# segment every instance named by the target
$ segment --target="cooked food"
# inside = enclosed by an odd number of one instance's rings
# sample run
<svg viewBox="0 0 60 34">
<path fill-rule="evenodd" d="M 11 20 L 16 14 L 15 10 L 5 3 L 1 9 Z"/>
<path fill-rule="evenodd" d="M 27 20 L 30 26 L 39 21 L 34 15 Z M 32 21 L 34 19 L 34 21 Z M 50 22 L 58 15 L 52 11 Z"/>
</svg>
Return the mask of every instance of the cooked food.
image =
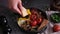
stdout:
<svg viewBox="0 0 60 34">
<path fill-rule="evenodd" d="M 48 20 L 44 19 L 41 25 L 39 26 L 38 31 L 42 29 L 40 28 L 42 28 L 47 25 L 45 24 L 48 24 Z"/>
<path fill-rule="evenodd" d="M 48 20 L 46 19 L 42 15 L 41 12 L 38 12 L 38 10 L 37 9 L 31 9 L 30 11 L 32 12 L 28 12 L 29 15 L 28 18 L 25 17 L 24 18 L 19 18 L 18 23 L 19 26 L 21 27 L 22 29 L 24 29 L 24 30 L 33 31 L 35 32 L 41 29 L 41 28 L 43 28 L 44 26 L 46 26 L 47 23 L 48 23 Z M 29 10 L 28 10 L 29 11 Z M 40 26 L 41 25 L 41 26 Z"/>
<path fill-rule="evenodd" d="M 60 13 L 53 13 L 51 16 L 51 18 L 52 22 L 59 23 L 60 23 Z"/>
<path fill-rule="evenodd" d="M 56 32 L 60 31 L 60 25 L 54 25 L 53 30 L 55 32 Z"/>
<path fill-rule="evenodd" d="M 27 8 L 26 10 L 23 6 L 22 9 L 22 16 L 24 17 L 28 15 Z M 23 10 L 23 8 L 24 8 L 24 9 Z"/>
</svg>

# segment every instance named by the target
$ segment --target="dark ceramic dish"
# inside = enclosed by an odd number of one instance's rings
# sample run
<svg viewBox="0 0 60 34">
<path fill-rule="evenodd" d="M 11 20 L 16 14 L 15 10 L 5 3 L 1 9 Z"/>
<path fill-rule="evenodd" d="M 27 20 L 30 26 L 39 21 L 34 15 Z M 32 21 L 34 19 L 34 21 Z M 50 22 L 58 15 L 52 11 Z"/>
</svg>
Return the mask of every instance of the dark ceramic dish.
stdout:
<svg viewBox="0 0 60 34">
<path fill-rule="evenodd" d="M 18 25 L 18 26 L 21 30 L 26 32 L 29 33 L 41 33 L 45 31 L 47 27 L 47 25 L 44 27 L 40 29 L 42 30 L 38 31 L 27 31 L 22 28 Z M 39 14 L 39 12 L 41 12 L 41 16 L 42 15 L 44 19 L 47 19 L 47 16 L 45 12 L 40 10 L 41 9 L 34 8 L 30 8 L 30 10 L 35 9 L 37 9 Z"/>
</svg>

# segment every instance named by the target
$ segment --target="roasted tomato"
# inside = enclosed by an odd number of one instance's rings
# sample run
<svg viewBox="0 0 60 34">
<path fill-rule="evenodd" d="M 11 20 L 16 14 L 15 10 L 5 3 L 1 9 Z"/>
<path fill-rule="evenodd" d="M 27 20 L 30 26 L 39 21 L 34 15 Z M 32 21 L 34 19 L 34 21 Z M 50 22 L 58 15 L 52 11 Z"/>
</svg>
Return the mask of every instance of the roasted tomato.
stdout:
<svg viewBox="0 0 60 34">
<path fill-rule="evenodd" d="M 60 31 L 60 26 L 58 25 L 54 25 L 53 30 L 55 32 L 56 32 Z"/>
<path fill-rule="evenodd" d="M 36 26 L 37 25 L 37 21 L 35 20 L 33 21 L 31 21 L 31 26 Z"/>
<path fill-rule="evenodd" d="M 30 18 L 32 27 L 33 26 L 34 26 L 41 23 L 43 19 L 42 18 L 38 13 L 37 10 L 32 10 L 31 13 Z"/>
<path fill-rule="evenodd" d="M 33 20 L 34 20 L 38 17 L 36 15 L 32 14 L 31 16 L 30 14 L 30 19 Z"/>
<path fill-rule="evenodd" d="M 42 19 L 41 17 L 37 19 L 38 24 L 39 24 L 43 21 L 43 17 Z"/>
</svg>

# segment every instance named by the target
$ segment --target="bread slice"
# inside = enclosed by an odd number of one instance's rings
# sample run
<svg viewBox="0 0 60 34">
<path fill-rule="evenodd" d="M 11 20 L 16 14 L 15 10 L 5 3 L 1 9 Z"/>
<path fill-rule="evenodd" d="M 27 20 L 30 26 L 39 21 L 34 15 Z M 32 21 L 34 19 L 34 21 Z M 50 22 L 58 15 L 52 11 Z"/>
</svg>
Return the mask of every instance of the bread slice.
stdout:
<svg viewBox="0 0 60 34">
<path fill-rule="evenodd" d="M 27 11 L 23 6 L 21 12 L 22 10 L 22 16 L 24 17 L 28 15 Z"/>
<path fill-rule="evenodd" d="M 40 30 L 48 24 L 48 20 L 46 19 L 45 18 L 39 27 L 38 28 L 38 32 Z"/>
<path fill-rule="evenodd" d="M 23 7 L 21 7 L 22 17 L 24 17 L 31 14 L 30 9 L 27 9 Z"/>
</svg>

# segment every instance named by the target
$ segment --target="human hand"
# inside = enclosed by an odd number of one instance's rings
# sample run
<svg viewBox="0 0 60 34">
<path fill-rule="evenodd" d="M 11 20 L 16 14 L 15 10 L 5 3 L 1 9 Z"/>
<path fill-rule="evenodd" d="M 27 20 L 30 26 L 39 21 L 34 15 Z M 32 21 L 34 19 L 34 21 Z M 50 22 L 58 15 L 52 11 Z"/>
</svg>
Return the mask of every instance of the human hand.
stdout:
<svg viewBox="0 0 60 34">
<path fill-rule="evenodd" d="M 18 13 L 21 15 L 24 15 L 22 14 L 26 13 L 24 16 L 28 14 L 27 13 L 26 9 L 22 6 L 22 4 L 21 0 L 8 0 L 8 9 L 9 7 L 12 11 L 13 9 L 13 12 Z"/>
</svg>

